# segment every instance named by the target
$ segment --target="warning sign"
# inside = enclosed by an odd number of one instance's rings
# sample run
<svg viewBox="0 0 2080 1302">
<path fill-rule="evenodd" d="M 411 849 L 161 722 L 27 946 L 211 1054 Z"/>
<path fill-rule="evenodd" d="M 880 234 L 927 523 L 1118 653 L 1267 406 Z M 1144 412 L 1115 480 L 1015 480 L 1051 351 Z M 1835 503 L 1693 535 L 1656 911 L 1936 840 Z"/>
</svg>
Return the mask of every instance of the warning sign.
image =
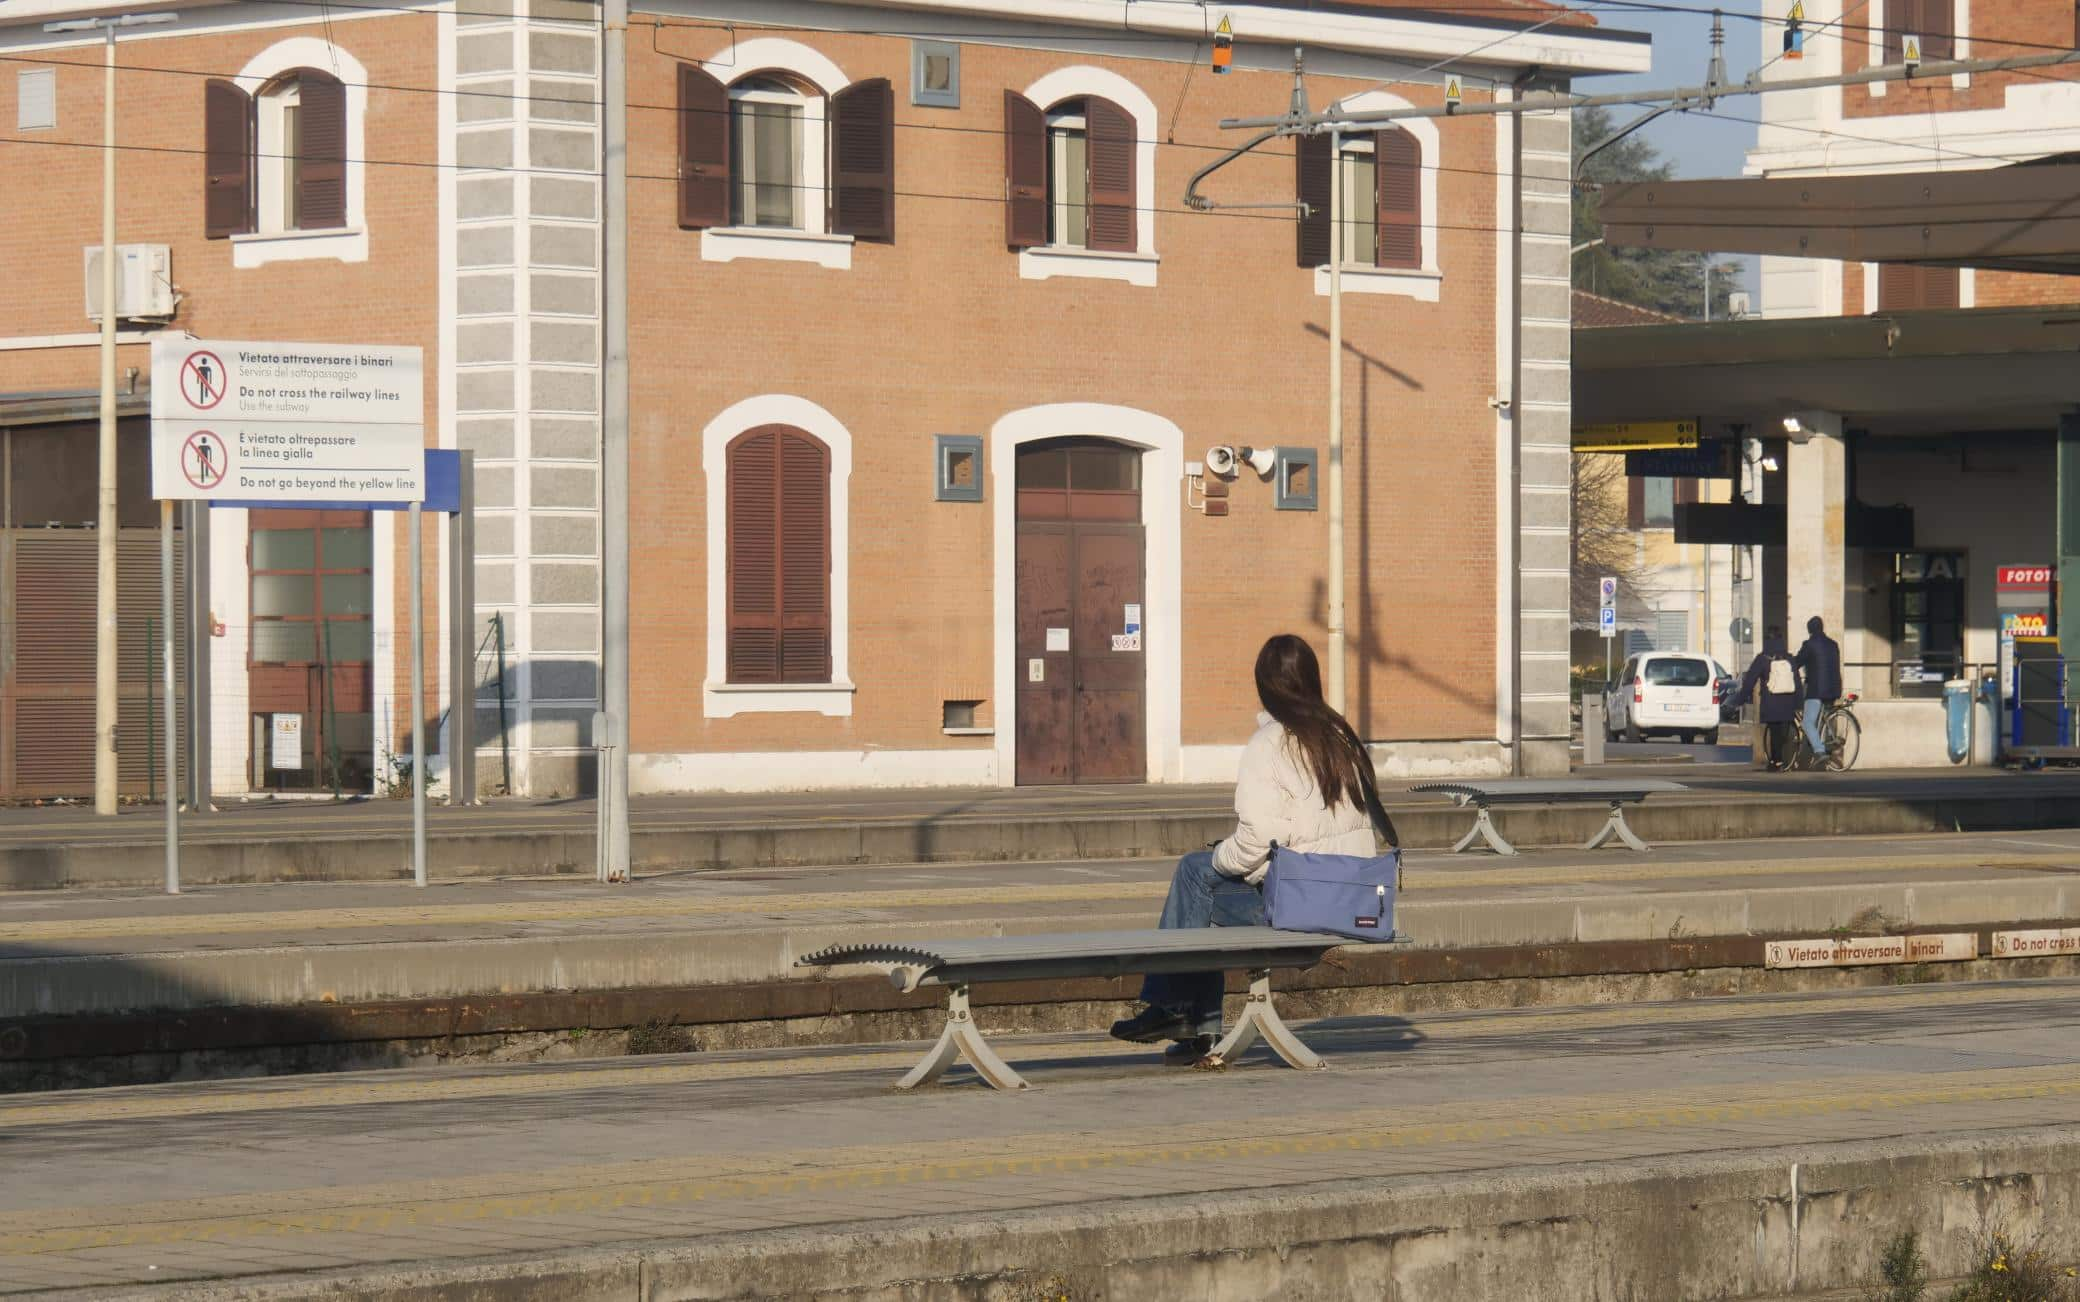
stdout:
<svg viewBox="0 0 2080 1302">
<path fill-rule="evenodd" d="M 198 490 L 209 491 L 221 484 L 228 469 L 228 458 L 221 439 L 211 430 L 198 430 L 187 438 L 180 452 L 181 471 L 186 482 Z"/>
<path fill-rule="evenodd" d="M 152 495 L 160 499 L 303 502 L 350 501 L 398 503 L 424 500 L 424 424 L 422 354 L 416 347 L 179 340 L 155 340 L 152 355 Z"/>
<path fill-rule="evenodd" d="M 197 412 L 211 410 L 220 403 L 225 394 L 225 369 L 221 360 L 212 351 L 199 349 L 192 352 L 182 361 L 178 376 L 178 386 L 181 397 L 188 407 Z"/>
</svg>

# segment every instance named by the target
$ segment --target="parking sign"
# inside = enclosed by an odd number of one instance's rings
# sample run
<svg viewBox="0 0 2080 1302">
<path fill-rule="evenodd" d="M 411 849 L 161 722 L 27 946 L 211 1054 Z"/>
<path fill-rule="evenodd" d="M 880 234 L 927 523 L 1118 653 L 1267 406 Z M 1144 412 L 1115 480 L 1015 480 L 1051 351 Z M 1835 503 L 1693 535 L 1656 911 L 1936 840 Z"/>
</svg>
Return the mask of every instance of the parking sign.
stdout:
<svg viewBox="0 0 2080 1302">
<path fill-rule="evenodd" d="M 1614 608 L 1617 591 L 1617 577 L 1607 575 L 1600 578 L 1600 605 L 1606 610 Z"/>
<path fill-rule="evenodd" d="M 1600 631 L 1602 636 L 1606 638 L 1614 637 L 1616 630 L 1616 613 L 1614 607 L 1606 606 L 1600 610 Z"/>
</svg>

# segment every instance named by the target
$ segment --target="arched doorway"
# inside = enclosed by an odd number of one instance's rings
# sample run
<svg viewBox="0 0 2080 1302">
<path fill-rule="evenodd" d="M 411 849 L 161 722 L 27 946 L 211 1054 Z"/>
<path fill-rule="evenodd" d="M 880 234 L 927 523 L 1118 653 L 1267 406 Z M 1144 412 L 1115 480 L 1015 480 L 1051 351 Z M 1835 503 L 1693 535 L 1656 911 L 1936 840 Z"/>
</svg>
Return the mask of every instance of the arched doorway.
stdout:
<svg viewBox="0 0 2080 1302">
<path fill-rule="evenodd" d="M 1145 531 L 1142 521 L 1142 450 L 1099 438 L 1061 438 L 1022 444 L 1016 451 L 1015 669 L 1015 766 L 1018 785 L 1140 782 L 1147 777 L 1145 570 Z"/>
</svg>

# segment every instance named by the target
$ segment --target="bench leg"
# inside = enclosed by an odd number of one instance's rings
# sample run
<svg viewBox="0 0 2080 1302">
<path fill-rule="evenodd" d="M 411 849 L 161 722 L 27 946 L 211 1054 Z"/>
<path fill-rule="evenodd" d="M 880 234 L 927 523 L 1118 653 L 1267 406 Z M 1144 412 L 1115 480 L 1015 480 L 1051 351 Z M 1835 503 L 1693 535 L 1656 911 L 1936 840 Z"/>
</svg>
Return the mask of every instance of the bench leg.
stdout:
<svg viewBox="0 0 2080 1302">
<path fill-rule="evenodd" d="M 1622 804 L 1613 801 L 1610 807 L 1610 817 L 1606 824 L 1583 848 L 1592 851 L 1603 846 L 1614 836 L 1618 838 L 1627 846 L 1638 853 L 1650 850 L 1649 845 L 1637 837 L 1626 822 Z"/>
<path fill-rule="evenodd" d="M 1029 1085 L 989 1047 L 972 1020 L 967 985 L 951 986 L 947 1023 L 939 1039 L 923 1060 L 897 1084 L 896 1089 L 908 1090 L 934 1082 L 964 1056 L 983 1080 L 996 1089 L 1026 1089 Z"/>
<path fill-rule="evenodd" d="M 1211 1052 L 1211 1057 L 1223 1063 L 1233 1062 L 1260 1038 L 1285 1062 L 1294 1068 L 1314 1070 L 1326 1068 L 1324 1061 L 1304 1045 L 1277 1014 L 1271 1000 L 1269 969 L 1250 971 L 1250 988 L 1243 1012 L 1237 1023 Z"/>
<path fill-rule="evenodd" d="M 1513 856 L 1519 853 L 1501 835 L 1492 820 L 1488 808 L 1482 805 L 1478 810 L 1474 826 L 1454 846 L 1452 852 L 1456 854 L 1464 851 L 1477 839 L 1485 840 L 1489 847 L 1500 855 Z"/>
</svg>

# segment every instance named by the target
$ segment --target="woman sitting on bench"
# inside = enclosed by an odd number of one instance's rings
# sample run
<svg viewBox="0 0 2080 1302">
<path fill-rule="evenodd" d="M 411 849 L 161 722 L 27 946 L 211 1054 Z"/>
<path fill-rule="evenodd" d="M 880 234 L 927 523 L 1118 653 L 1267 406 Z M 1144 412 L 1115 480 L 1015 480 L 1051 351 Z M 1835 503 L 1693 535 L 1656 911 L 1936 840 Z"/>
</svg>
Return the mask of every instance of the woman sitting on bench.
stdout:
<svg viewBox="0 0 2080 1302">
<path fill-rule="evenodd" d="M 1235 832 L 1208 850 L 1188 853 L 1178 863 L 1158 926 L 1164 928 L 1264 925 L 1261 883 L 1269 866 L 1272 843 L 1297 852 L 1370 856 L 1377 853 L 1369 810 L 1379 804 L 1371 759 L 1353 728 L 1324 701 L 1317 658 L 1303 638 L 1283 633 L 1268 640 L 1255 661 L 1255 682 L 1264 713 L 1241 758 L 1235 800 L 1238 822 Z M 1207 1057 L 1222 1028 L 1223 973 L 1149 974 L 1141 992 L 1144 1010 L 1111 1026 L 1113 1037 L 1139 1043 L 1173 1040 L 1165 1059 L 1183 1065 L 1215 1065 Z"/>
</svg>

